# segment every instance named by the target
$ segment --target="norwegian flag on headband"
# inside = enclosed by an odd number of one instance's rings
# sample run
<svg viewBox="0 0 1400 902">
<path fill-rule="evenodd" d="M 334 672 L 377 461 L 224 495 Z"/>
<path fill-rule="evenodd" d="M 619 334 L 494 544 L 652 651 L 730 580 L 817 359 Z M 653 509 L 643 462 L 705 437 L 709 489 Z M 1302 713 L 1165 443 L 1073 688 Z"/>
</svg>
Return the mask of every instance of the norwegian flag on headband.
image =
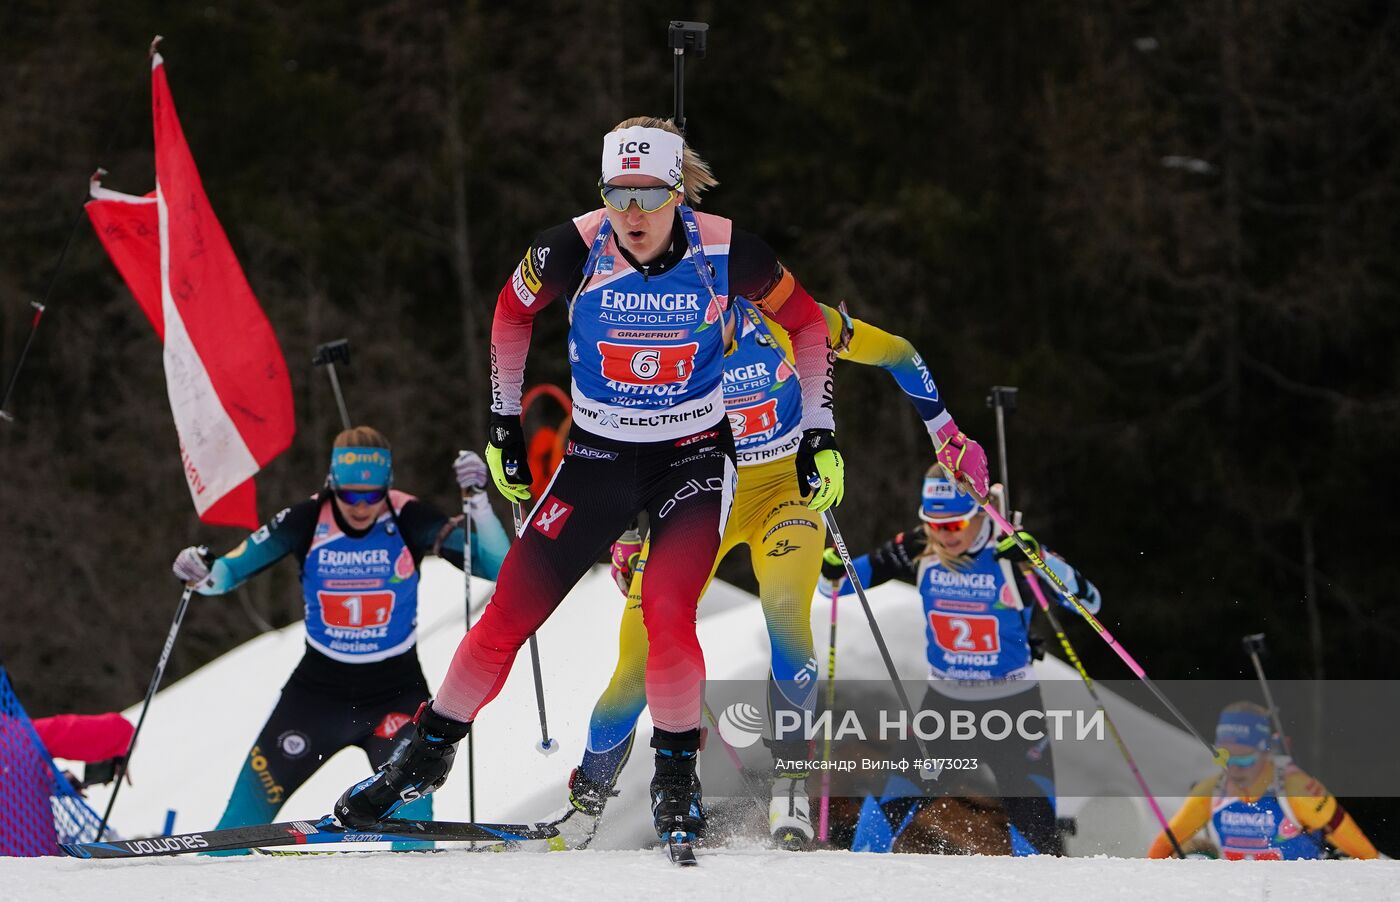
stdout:
<svg viewBox="0 0 1400 902">
<path fill-rule="evenodd" d="M 156 189 L 142 198 L 105 189 L 94 177 L 86 209 L 102 243 L 164 345 L 164 362 L 168 395 L 175 422 L 183 468 L 198 516 L 206 523 L 256 528 L 258 523 L 253 475 L 289 445 L 294 433 L 293 406 L 287 367 L 275 336 L 248 283 L 209 202 L 177 116 L 161 55 L 153 54 L 152 94 L 156 165 Z"/>
<path fill-rule="evenodd" d="M 632 170 L 639 169 L 641 164 L 640 157 L 623 157 L 621 164 L 621 168 L 624 170 Z"/>
</svg>

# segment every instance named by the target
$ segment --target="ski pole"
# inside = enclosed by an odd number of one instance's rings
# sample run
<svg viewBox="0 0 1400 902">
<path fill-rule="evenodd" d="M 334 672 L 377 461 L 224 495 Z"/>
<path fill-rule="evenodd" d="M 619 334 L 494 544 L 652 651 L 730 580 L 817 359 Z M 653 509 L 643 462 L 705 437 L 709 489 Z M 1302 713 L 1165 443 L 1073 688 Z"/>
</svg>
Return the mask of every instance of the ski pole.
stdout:
<svg viewBox="0 0 1400 902">
<path fill-rule="evenodd" d="M 972 493 L 972 488 L 964 483 L 964 489 L 970 492 L 1003 533 L 1012 540 L 1035 568 L 1090 625 L 1174 717 L 1209 752 L 1212 759 L 1218 766 L 1224 767 L 1229 757 L 1228 751 L 1222 747 L 1216 747 L 1209 743 L 1148 676 L 1141 666 L 1064 584 L 989 500 Z"/>
<path fill-rule="evenodd" d="M 46 308 L 46 304 L 36 301 L 30 301 L 35 312 L 31 320 L 29 332 L 21 349 L 20 354 L 3 395 L 0 399 L 0 420 L 7 421 L 13 421 L 14 417 L 6 409 L 8 403 L 25 361 Z"/>
<path fill-rule="evenodd" d="M 765 802 L 767 801 L 763 794 L 757 791 L 737 752 L 724 736 L 721 731 L 719 722 L 706 700 L 703 704 L 704 712 L 711 725 L 713 735 L 717 736 L 731 763 L 737 770 L 751 797 L 758 805 L 761 812 L 766 813 Z"/>
<path fill-rule="evenodd" d="M 1045 596 L 1033 571 L 1028 571 L 1026 581 L 1055 633 L 1067 658 L 1079 674 L 1089 694 L 1102 714 L 1118 748 L 1178 857 L 1184 859 L 1185 855 L 1169 824 L 1099 696 L 1092 680 Z M 1005 413 L 1014 411 L 1016 407 L 1017 388 L 1009 386 L 992 386 L 986 403 L 995 409 L 1001 481 L 1000 507 L 1003 514 L 1011 517 L 1014 523 L 1020 524 L 1020 513 L 1011 511 L 1009 491 L 1009 467 L 1007 450 Z"/>
<path fill-rule="evenodd" d="M 0 421 L 13 421 L 14 417 L 7 408 L 39 326 L 50 300 L 74 238 L 86 216 L 86 203 L 89 197 L 85 192 L 84 203 L 80 206 L 61 249 L 45 290 L 42 300 L 29 302 L 34 311 L 28 334 L 7 383 L 4 393 L 0 398 Z M 90 178 L 90 184 L 108 173 L 99 167 Z M 111 131 L 104 154 L 111 148 L 115 130 Z"/>
<path fill-rule="evenodd" d="M 704 58 L 706 51 L 708 24 L 701 22 L 671 21 L 668 30 L 668 43 L 673 51 L 673 93 L 674 109 L 673 122 L 683 134 L 685 128 L 684 101 L 684 68 L 685 54 L 688 48 L 698 58 Z"/>
<path fill-rule="evenodd" d="M 1003 506 L 1003 512 L 1010 510 L 1008 459 L 1006 441 L 1005 414 L 1016 410 L 1018 388 L 1010 386 L 992 386 L 987 399 L 987 405 L 995 409 Z"/>
<path fill-rule="evenodd" d="M 1083 664 L 1074 650 L 1062 626 L 1044 594 L 1037 576 L 1031 570 L 1026 581 L 1055 633 L 1067 658 L 1078 672 L 1087 690 L 1103 717 L 1116 744 L 1156 818 L 1178 857 L 1184 859 L 1185 854 L 1157 801 L 1147 784 L 1127 746 L 1116 727 Z"/>
<path fill-rule="evenodd" d="M 875 617 L 869 603 L 832 511 L 829 509 L 823 512 L 823 517 L 853 588 L 861 604 L 888 674 L 906 714 L 910 718 L 911 734 L 924 762 L 932 759 L 923 740 L 914 727 L 915 713 L 900 679 Z M 937 770 L 920 766 L 919 772 L 922 779 L 926 781 L 938 779 Z"/>
<path fill-rule="evenodd" d="M 547 756 L 557 751 L 559 746 L 556 740 L 550 737 L 548 728 L 539 652 L 536 635 L 532 633 L 528 639 L 531 657 L 535 691 L 542 739 L 536 746 L 537 751 Z M 520 504 L 512 500 L 512 510 L 517 538 L 521 535 L 523 530 L 523 521 Z"/>
<path fill-rule="evenodd" d="M 466 632 L 470 632 L 472 625 L 471 605 L 472 601 L 472 519 L 469 502 L 471 493 L 464 489 L 461 494 L 463 522 L 463 558 L 465 613 Z M 468 789 L 469 799 L 469 817 L 471 821 L 476 822 L 474 767 L 474 731 L 468 731 L 467 738 Z"/>
<path fill-rule="evenodd" d="M 347 407 L 343 396 L 335 367 L 335 362 L 343 362 L 347 367 L 350 363 L 349 339 L 341 339 L 319 345 L 312 360 L 313 366 L 325 366 L 327 371 L 344 429 L 351 429 L 351 424 Z"/>
<path fill-rule="evenodd" d="M 167 664 L 194 591 L 193 586 L 187 586 L 183 591 L 179 604 L 161 652 L 151 681 L 148 687 L 140 714 L 123 762 L 119 764 L 116 772 L 112 795 L 100 822 L 95 842 L 101 842 L 122 784 L 122 778 L 129 769 L 130 761 L 152 700 L 160 685 Z"/>
<path fill-rule="evenodd" d="M 1288 742 L 1282 726 L 1280 713 L 1276 705 L 1262 667 L 1260 656 L 1265 649 L 1264 643 L 1265 637 L 1264 632 L 1243 637 L 1243 645 L 1251 660 L 1260 684 L 1267 705 L 1277 738 L 1278 749 L 1284 754 L 1289 754 Z"/>
<path fill-rule="evenodd" d="M 835 682 L 839 585 L 833 585 L 831 596 L 831 605 L 826 699 L 826 709 L 829 716 L 834 717 L 836 686 Z M 823 769 L 819 815 L 818 841 L 824 844 L 828 840 L 830 789 L 830 767 Z M 829 763 L 831 756 L 831 737 L 829 729 L 824 741 L 823 761 Z"/>
</svg>

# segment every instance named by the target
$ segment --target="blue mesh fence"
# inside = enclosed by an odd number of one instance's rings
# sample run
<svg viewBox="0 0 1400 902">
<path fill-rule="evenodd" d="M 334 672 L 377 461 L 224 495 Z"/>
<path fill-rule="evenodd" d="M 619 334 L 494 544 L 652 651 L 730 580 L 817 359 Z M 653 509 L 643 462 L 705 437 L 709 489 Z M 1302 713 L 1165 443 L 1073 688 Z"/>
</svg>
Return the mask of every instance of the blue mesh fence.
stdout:
<svg viewBox="0 0 1400 902">
<path fill-rule="evenodd" d="M 0 855 L 11 856 L 58 855 L 60 842 L 90 841 L 96 838 L 100 817 L 78 796 L 69 783 L 58 771 L 39 739 L 24 709 L 14 692 L 4 668 L 0 666 Z"/>
</svg>

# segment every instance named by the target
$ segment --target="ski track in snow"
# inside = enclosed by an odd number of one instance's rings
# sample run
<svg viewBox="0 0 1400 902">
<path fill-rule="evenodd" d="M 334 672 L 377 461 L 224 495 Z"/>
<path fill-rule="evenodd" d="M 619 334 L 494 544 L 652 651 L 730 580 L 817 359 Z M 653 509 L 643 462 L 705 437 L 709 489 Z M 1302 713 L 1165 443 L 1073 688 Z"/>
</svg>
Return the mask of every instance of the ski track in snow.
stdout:
<svg viewBox="0 0 1400 902">
<path fill-rule="evenodd" d="M 1400 900 L 1400 864 L 1393 862 L 1271 862 L 1165 861 L 1101 858 L 1072 859 L 875 855 L 840 852 L 795 853 L 714 849 L 700 851 L 700 867 L 681 869 L 668 864 L 661 851 L 478 854 L 446 853 L 427 855 L 359 853 L 298 858 L 207 859 L 193 856 L 143 861 L 83 861 L 60 859 L 0 859 L 0 897 L 9 900 L 106 900 L 110 902 L 205 902 L 209 900 L 324 899 L 386 900 L 404 898 L 409 892 L 435 897 L 498 900 L 553 898 L 606 898 L 611 902 L 668 899 L 728 899 L 751 894 L 768 902 L 838 898 L 958 900 L 962 902 L 1005 902 L 1020 899 L 1052 902 L 1242 900 L 1333 902 Z"/>
<path fill-rule="evenodd" d="M 679 869 L 653 849 L 646 788 L 651 769 L 640 753 L 625 770 L 592 849 L 583 852 L 482 854 L 449 851 L 433 855 L 354 853 L 304 857 L 168 858 L 128 861 L 0 858 L 0 902 L 66 899 L 123 902 L 300 899 L 398 900 L 419 887 L 430 895 L 497 900 L 549 897 L 621 900 L 732 898 L 745 893 L 769 900 L 851 897 L 1055 902 L 1241 900 L 1400 900 L 1400 866 L 1393 862 L 1273 862 L 1157 861 L 1105 856 L 1059 859 L 775 852 L 755 838 L 700 851 L 700 867 Z M 124 789 L 113 814 L 114 827 L 127 837 L 159 833 L 168 808 L 177 811 L 176 833 L 211 828 L 219 817 L 239 766 L 304 646 L 300 623 L 256 638 L 161 692 L 152 705 L 132 768 L 134 784 Z M 528 750 L 540 739 L 528 655 L 521 655 L 501 694 L 479 719 L 476 744 L 479 819 L 514 823 L 541 819 L 564 802 L 565 782 L 581 751 L 589 712 L 613 668 L 622 601 L 604 566 L 587 574 L 539 634 L 551 729 L 561 753 L 546 758 Z M 699 629 L 710 679 L 761 679 L 767 671 L 768 642 L 756 598 L 717 580 L 701 603 Z M 1072 855 L 1140 856 L 1158 828 L 1140 799 L 1060 799 L 1060 814 L 1079 817 L 1078 834 L 1067 839 Z M 462 635 L 462 575 L 439 560 L 426 561 L 420 592 L 420 654 L 429 686 L 437 686 Z M 1101 689 L 1119 725 L 1132 721 L 1153 740 L 1134 752 L 1153 787 L 1185 789 L 1211 765 L 1190 736 Z M 922 615 L 915 588 L 894 582 L 870 591 L 870 600 L 904 679 L 919 680 L 924 670 Z M 353 748 L 333 757 L 283 808 L 279 819 L 318 818 L 346 786 L 369 773 L 363 754 Z M 842 607 L 838 672 L 846 679 L 884 679 L 884 672 L 859 607 Z M 1115 751 L 1106 747 L 1102 757 L 1057 755 L 1057 770 L 1087 769 L 1103 782 L 1131 791 L 1131 777 Z M 434 796 L 437 818 L 466 819 L 465 769 L 460 758 L 448 783 Z M 1051 659 L 1036 664 L 1047 694 L 1084 691 L 1067 665 Z M 812 610 L 817 647 L 824 653 L 829 608 L 819 604 Z M 646 749 L 652 726 L 645 714 L 638 726 L 637 749 Z M 109 790 L 93 786 L 89 803 L 101 812 Z M 702 767 L 729 767 L 721 755 L 702 756 Z M 747 833 L 761 836 L 764 828 L 755 808 Z M 475 580 L 478 605 L 492 584 Z M 1162 796 L 1162 806 L 1171 811 L 1180 800 Z"/>
</svg>

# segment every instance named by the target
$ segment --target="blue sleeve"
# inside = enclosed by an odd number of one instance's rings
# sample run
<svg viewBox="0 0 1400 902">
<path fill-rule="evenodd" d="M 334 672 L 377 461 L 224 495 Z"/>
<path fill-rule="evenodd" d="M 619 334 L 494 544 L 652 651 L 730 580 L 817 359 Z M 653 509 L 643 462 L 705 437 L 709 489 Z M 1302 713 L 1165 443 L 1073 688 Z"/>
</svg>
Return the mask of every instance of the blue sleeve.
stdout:
<svg viewBox="0 0 1400 902">
<path fill-rule="evenodd" d="M 297 549 L 309 547 L 311 534 L 319 512 L 319 501 L 312 499 L 297 504 L 280 512 L 270 521 L 233 549 L 215 560 L 208 577 L 195 587 L 200 595 L 221 595 L 233 590 Z"/>
<path fill-rule="evenodd" d="M 863 587 L 872 587 L 870 555 L 866 554 L 854 559 L 852 565 Z M 842 580 L 839 596 L 849 596 L 854 594 L 854 588 L 850 580 Z"/>
<path fill-rule="evenodd" d="M 853 560 L 853 566 L 864 587 L 873 587 L 893 579 L 902 579 L 912 582 L 916 579 L 919 558 L 926 546 L 926 537 L 921 525 L 900 533 L 890 540 L 884 543 L 873 552 Z M 841 595 L 850 594 L 853 590 L 848 579 L 843 585 Z"/>
<path fill-rule="evenodd" d="M 460 570 L 464 564 L 463 548 L 464 530 L 460 522 L 438 541 L 448 523 L 448 518 L 426 502 L 415 498 L 406 503 L 397 515 L 406 540 L 418 560 L 434 552 Z M 503 527 L 483 495 L 481 500 L 471 505 L 472 527 L 472 575 L 495 581 L 509 543 Z"/>
<path fill-rule="evenodd" d="M 492 581 L 497 579 L 501 565 L 510 545 L 505 529 L 489 504 L 483 504 L 480 513 L 473 511 L 473 533 L 472 538 L 473 560 L 473 574 Z"/>
<path fill-rule="evenodd" d="M 510 543 L 502 524 L 488 502 L 471 507 L 472 525 L 472 575 L 493 581 L 497 579 L 500 567 Z M 462 567 L 463 530 L 460 525 L 451 531 L 442 544 L 443 556 L 458 566 Z"/>
<path fill-rule="evenodd" d="M 1097 614 L 1101 606 L 1101 598 L 1098 589 L 1076 569 L 1059 556 L 1047 550 L 1042 557 L 1048 566 L 1090 613 Z M 1055 593 L 1063 607 L 1074 609 L 1047 579 L 1036 571 L 1046 590 Z"/>
</svg>

